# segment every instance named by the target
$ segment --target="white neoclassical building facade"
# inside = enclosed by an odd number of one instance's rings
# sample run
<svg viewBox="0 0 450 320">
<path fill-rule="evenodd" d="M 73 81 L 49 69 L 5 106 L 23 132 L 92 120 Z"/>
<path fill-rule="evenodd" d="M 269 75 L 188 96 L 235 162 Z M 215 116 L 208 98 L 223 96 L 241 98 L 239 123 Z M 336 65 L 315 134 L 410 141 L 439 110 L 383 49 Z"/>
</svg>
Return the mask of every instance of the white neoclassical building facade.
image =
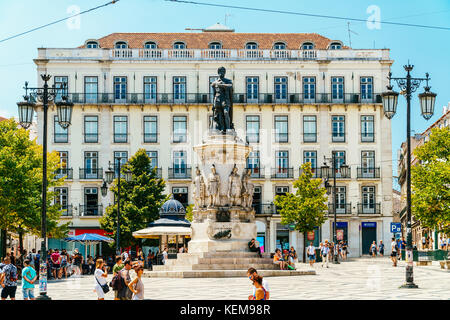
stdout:
<svg viewBox="0 0 450 320">
<path fill-rule="evenodd" d="M 59 192 L 58 200 L 64 208 L 62 220 L 71 222 L 72 233 L 100 232 L 98 220 L 112 200 L 111 193 L 102 198 L 100 188 L 109 163 L 120 157 L 130 158 L 140 147 L 145 149 L 161 177 L 166 180 L 166 192 L 171 193 L 184 204 L 192 203 L 192 177 L 197 161 L 193 146 L 200 143 L 206 133 L 212 113 L 210 83 L 216 79 L 218 67 L 224 66 L 234 85 L 233 121 L 239 136 L 249 142 L 253 149 L 246 165 L 252 169 L 255 188 L 254 205 L 258 223 L 258 239 L 267 251 L 293 246 L 300 251 L 303 245 L 303 236 L 283 225 L 273 203 L 275 195 L 293 191 L 293 181 L 299 176 L 301 163 L 310 161 L 317 177 L 331 180 L 332 172 L 321 168 L 325 157 L 329 159 L 335 154 L 337 168 L 346 163 L 350 170 L 338 170 L 336 204 L 330 203 L 329 219 L 307 237 L 317 245 L 325 239 L 332 239 L 333 221 L 332 207 L 336 205 L 338 237 L 348 241 L 351 257 L 366 254 L 372 241 L 388 242 L 391 236 L 389 226 L 392 219 L 392 173 L 391 124 L 383 115 L 380 93 L 385 90 L 391 63 L 388 49 L 353 49 L 317 34 L 289 33 L 283 34 L 237 33 L 224 27 L 217 26 L 198 33 L 114 33 L 99 39 L 90 39 L 78 48 L 39 48 L 36 60 L 38 84 L 41 84 L 40 73 L 52 74 L 52 84 L 59 88 L 66 82 L 69 97 L 74 103 L 72 125 L 66 130 L 58 126 L 55 107 L 49 111 L 49 150 L 59 151 L 67 180 Z M 42 108 L 38 108 L 38 141 L 42 142 Z"/>
</svg>

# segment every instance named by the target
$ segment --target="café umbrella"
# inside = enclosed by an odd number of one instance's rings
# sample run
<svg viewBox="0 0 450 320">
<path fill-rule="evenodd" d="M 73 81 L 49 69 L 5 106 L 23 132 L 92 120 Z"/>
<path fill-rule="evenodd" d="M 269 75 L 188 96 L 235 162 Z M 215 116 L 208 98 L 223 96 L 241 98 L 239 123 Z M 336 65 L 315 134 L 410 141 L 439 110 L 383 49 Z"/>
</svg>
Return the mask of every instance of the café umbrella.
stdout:
<svg viewBox="0 0 450 320">
<path fill-rule="evenodd" d="M 68 242 L 77 242 L 85 244 L 85 257 L 87 257 L 87 245 L 91 245 L 100 243 L 101 242 L 113 242 L 114 240 L 108 237 L 93 233 L 86 233 L 75 236 L 66 238 L 64 240 Z"/>
</svg>

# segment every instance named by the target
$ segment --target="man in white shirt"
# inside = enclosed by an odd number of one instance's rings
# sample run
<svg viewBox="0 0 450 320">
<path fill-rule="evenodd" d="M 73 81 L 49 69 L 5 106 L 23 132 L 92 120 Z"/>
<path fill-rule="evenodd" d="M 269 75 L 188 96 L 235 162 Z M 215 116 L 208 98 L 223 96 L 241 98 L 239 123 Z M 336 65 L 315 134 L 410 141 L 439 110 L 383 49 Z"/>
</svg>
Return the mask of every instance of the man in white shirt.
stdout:
<svg viewBox="0 0 450 320">
<path fill-rule="evenodd" d="M 322 268 L 325 262 L 327 268 L 329 267 L 328 264 L 328 260 L 329 250 L 329 245 L 328 240 L 325 240 L 325 242 L 321 249 L 322 263 Z"/>
<path fill-rule="evenodd" d="M 391 259 L 393 263 L 393 266 L 396 267 L 397 265 L 397 244 L 394 237 L 393 239 L 392 237 L 391 248 Z"/>
<path fill-rule="evenodd" d="M 266 292 L 266 300 L 269 300 L 270 296 L 269 291 L 269 286 L 267 281 L 263 277 L 262 284 L 262 285 L 264 289 Z M 257 271 L 255 268 L 249 268 L 247 272 L 247 275 L 252 282 L 253 282 L 253 279 L 257 274 L 258 276 Z M 249 296 L 248 297 L 249 300 L 254 300 L 256 293 L 256 288 L 257 287 L 253 286 L 253 294 Z"/>
<path fill-rule="evenodd" d="M 164 249 L 164 250 L 162 254 L 163 256 L 162 263 L 165 265 L 167 263 L 168 257 L 168 251 L 167 247 L 165 248 Z"/>
<path fill-rule="evenodd" d="M 310 244 L 307 248 L 307 254 L 309 259 L 309 263 L 311 267 L 312 267 L 315 262 L 315 248 L 312 244 L 312 242 L 310 242 Z"/>
</svg>

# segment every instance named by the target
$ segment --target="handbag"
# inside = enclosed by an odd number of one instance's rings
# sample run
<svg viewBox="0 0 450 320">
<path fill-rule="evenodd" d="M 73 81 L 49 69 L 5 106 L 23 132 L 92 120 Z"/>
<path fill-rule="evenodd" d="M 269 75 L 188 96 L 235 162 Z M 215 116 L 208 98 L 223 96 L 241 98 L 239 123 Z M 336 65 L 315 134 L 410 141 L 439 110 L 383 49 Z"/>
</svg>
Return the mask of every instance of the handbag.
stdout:
<svg viewBox="0 0 450 320">
<path fill-rule="evenodd" d="M 107 284 L 101 285 L 100 282 L 99 282 L 97 277 L 95 275 L 95 278 L 97 282 L 100 286 L 105 294 L 109 292 L 110 289 L 109 288 Z"/>
</svg>

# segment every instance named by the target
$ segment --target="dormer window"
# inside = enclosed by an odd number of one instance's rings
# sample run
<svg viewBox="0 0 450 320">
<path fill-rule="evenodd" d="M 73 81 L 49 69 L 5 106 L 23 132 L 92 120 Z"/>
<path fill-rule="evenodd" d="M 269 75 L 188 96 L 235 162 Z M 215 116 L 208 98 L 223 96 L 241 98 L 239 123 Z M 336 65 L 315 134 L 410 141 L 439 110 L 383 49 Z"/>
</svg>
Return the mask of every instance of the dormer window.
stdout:
<svg viewBox="0 0 450 320">
<path fill-rule="evenodd" d="M 286 44 L 281 42 L 278 42 L 274 44 L 273 49 L 276 50 L 282 50 L 286 49 Z"/>
<path fill-rule="evenodd" d="M 250 50 L 254 50 L 258 49 L 258 44 L 254 42 L 250 42 L 246 44 L 245 49 Z"/>
<path fill-rule="evenodd" d="M 181 42 L 175 42 L 173 46 L 173 49 L 186 49 L 186 47 L 185 43 Z"/>
<path fill-rule="evenodd" d="M 86 44 L 86 48 L 97 48 L 99 47 L 98 42 L 94 41 L 88 41 Z"/>
<path fill-rule="evenodd" d="M 147 42 L 144 44 L 144 48 L 147 49 L 157 49 L 157 44 L 154 42 L 149 41 L 151 42 Z"/>
<path fill-rule="evenodd" d="M 342 49 L 342 47 L 341 43 L 336 42 L 332 42 L 334 43 L 331 43 L 329 49 L 332 50 L 338 50 Z"/>
<path fill-rule="evenodd" d="M 221 43 L 217 42 L 213 42 L 209 44 L 209 49 L 222 49 L 222 47 Z"/>
<path fill-rule="evenodd" d="M 115 43 L 115 48 L 118 49 L 124 49 L 128 48 L 128 47 L 127 43 L 123 41 L 120 41 Z"/>
<path fill-rule="evenodd" d="M 302 46 L 302 50 L 313 50 L 314 48 L 314 44 L 310 42 L 305 42 L 307 43 L 303 43 Z"/>
</svg>

